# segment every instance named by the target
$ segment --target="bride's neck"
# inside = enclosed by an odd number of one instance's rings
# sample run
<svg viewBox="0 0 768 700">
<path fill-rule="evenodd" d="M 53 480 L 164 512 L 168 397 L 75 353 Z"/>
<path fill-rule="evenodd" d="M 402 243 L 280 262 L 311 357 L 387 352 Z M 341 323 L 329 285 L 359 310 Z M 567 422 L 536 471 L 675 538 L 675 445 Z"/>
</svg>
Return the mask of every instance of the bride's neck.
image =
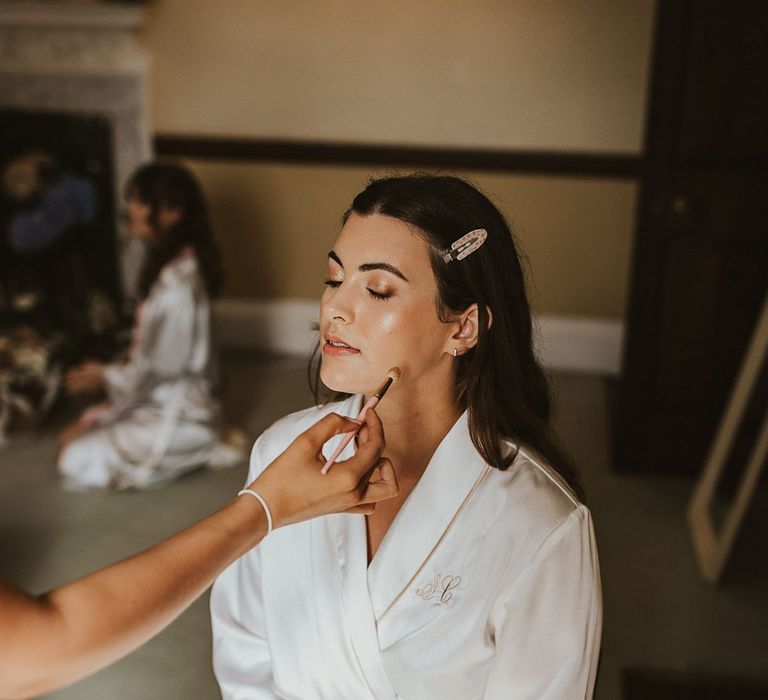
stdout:
<svg viewBox="0 0 768 700">
<path fill-rule="evenodd" d="M 392 462 L 398 475 L 418 478 L 424 470 L 437 447 L 462 413 L 456 402 L 452 382 L 429 382 L 421 385 L 416 381 L 391 388 L 377 409 L 384 425 L 386 445 L 384 453 Z"/>
</svg>

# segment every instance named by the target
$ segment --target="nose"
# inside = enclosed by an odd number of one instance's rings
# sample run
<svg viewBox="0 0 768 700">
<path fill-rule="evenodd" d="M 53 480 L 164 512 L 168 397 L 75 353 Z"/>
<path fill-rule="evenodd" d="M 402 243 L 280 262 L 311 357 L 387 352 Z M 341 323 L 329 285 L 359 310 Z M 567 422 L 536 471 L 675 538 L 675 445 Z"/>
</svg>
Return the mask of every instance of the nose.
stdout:
<svg viewBox="0 0 768 700">
<path fill-rule="evenodd" d="M 333 289 L 329 299 L 322 304 L 322 311 L 321 315 L 330 320 L 335 321 L 344 325 L 349 325 L 354 319 L 354 306 L 351 291 L 347 285 L 342 284 L 339 288 Z"/>
</svg>

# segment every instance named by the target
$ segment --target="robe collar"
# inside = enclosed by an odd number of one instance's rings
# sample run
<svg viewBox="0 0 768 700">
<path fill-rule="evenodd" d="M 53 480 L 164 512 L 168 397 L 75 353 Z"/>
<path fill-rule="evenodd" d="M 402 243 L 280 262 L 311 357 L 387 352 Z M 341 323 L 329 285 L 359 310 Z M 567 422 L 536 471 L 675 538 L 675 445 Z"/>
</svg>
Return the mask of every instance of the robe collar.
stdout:
<svg viewBox="0 0 768 700">
<path fill-rule="evenodd" d="M 367 566 L 366 526 L 364 516 L 337 515 L 329 517 L 328 522 L 335 540 L 345 602 L 352 625 L 358 632 L 357 646 L 361 645 L 370 651 L 377 624 L 398 601 L 428 564 L 432 555 L 490 469 L 472 443 L 469 432 L 468 415 L 465 410 L 438 446 L 421 478 L 399 511 L 382 541 L 371 564 Z M 339 406 L 338 412 L 347 415 L 356 415 L 362 405 L 362 396 L 352 396 Z M 345 459 L 352 455 L 354 449 L 351 442 L 339 459 Z M 369 669 L 367 675 L 380 676 L 380 670 Z M 329 452 L 336 446 L 332 441 L 325 450 Z"/>
<path fill-rule="evenodd" d="M 489 469 L 471 441 L 468 425 L 468 414 L 465 410 L 438 446 L 424 473 L 399 511 L 381 542 L 368 570 L 368 580 L 372 603 L 377 621 L 381 620 L 414 582 L 428 564 L 432 555 L 487 473 Z"/>
<path fill-rule="evenodd" d="M 313 527 L 322 527 L 325 519 L 329 530 L 341 578 L 341 594 L 347 625 L 360 669 L 373 697 L 379 700 L 396 700 L 396 694 L 383 663 L 380 651 L 375 617 L 368 588 L 367 573 L 367 544 L 365 515 L 350 515 L 341 513 L 313 521 Z M 342 415 L 357 416 L 362 406 L 362 396 L 352 396 L 340 404 L 335 410 Z M 325 455 L 331 454 L 344 436 L 340 435 L 327 442 L 323 449 Z M 339 456 L 339 462 L 354 455 L 354 440 L 350 442 Z"/>
</svg>

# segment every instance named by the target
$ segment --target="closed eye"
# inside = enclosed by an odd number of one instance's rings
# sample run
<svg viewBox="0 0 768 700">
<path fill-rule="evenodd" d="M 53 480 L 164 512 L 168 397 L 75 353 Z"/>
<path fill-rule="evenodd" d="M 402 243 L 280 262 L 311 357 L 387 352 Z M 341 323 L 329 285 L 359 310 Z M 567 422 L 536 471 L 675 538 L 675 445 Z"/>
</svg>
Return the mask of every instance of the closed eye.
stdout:
<svg viewBox="0 0 768 700">
<path fill-rule="evenodd" d="M 380 293 L 373 290 L 367 287 L 366 290 L 371 297 L 377 300 L 387 300 L 391 298 L 392 294 L 388 293 Z M 340 280 L 334 280 L 330 278 L 323 279 L 324 284 L 329 287 L 334 289 L 339 287 L 343 282 Z"/>
</svg>

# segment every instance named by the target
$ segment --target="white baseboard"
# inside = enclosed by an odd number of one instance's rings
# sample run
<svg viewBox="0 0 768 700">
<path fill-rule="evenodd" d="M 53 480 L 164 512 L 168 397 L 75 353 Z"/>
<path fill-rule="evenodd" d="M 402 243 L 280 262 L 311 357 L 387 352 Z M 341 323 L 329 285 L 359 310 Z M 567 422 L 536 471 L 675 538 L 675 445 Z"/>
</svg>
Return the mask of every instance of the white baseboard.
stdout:
<svg viewBox="0 0 768 700">
<path fill-rule="evenodd" d="M 622 350 L 624 337 L 624 323 L 619 319 L 604 319 L 588 317 L 580 317 L 542 316 L 537 319 L 538 331 L 538 356 L 543 366 L 560 371 L 570 371 L 617 376 L 621 373 Z"/>
<path fill-rule="evenodd" d="M 217 342 L 224 347 L 251 349 L 267 352 L 294 355 L 308 355 L 312 349 L 317 336 L 311 325 L 318 320 L 319 303 L 315 301 L 291 299 L 273 300 L 255 300 L 221 299 L 214 302 L 213 309 L 214 332 Z"/>
<path fill-rule="evenodd" d="M 217 341 L 224 347 L 247 349 L 300 356 L 309 354 L 317 338 L 316 332 L 312 330 L 312 323 L 318 320 L 318 302 L 304 299 L 260 301 L 256 300 L 222 299 L 214 303 L 214 325 Z M 541 316 L 538 320 L 538 354 L 543 365 L 554 370 L 582 372 L 615 376 L 620 373 L 624 328 L 621 320 L 580 317 Z"/>
</svg>

